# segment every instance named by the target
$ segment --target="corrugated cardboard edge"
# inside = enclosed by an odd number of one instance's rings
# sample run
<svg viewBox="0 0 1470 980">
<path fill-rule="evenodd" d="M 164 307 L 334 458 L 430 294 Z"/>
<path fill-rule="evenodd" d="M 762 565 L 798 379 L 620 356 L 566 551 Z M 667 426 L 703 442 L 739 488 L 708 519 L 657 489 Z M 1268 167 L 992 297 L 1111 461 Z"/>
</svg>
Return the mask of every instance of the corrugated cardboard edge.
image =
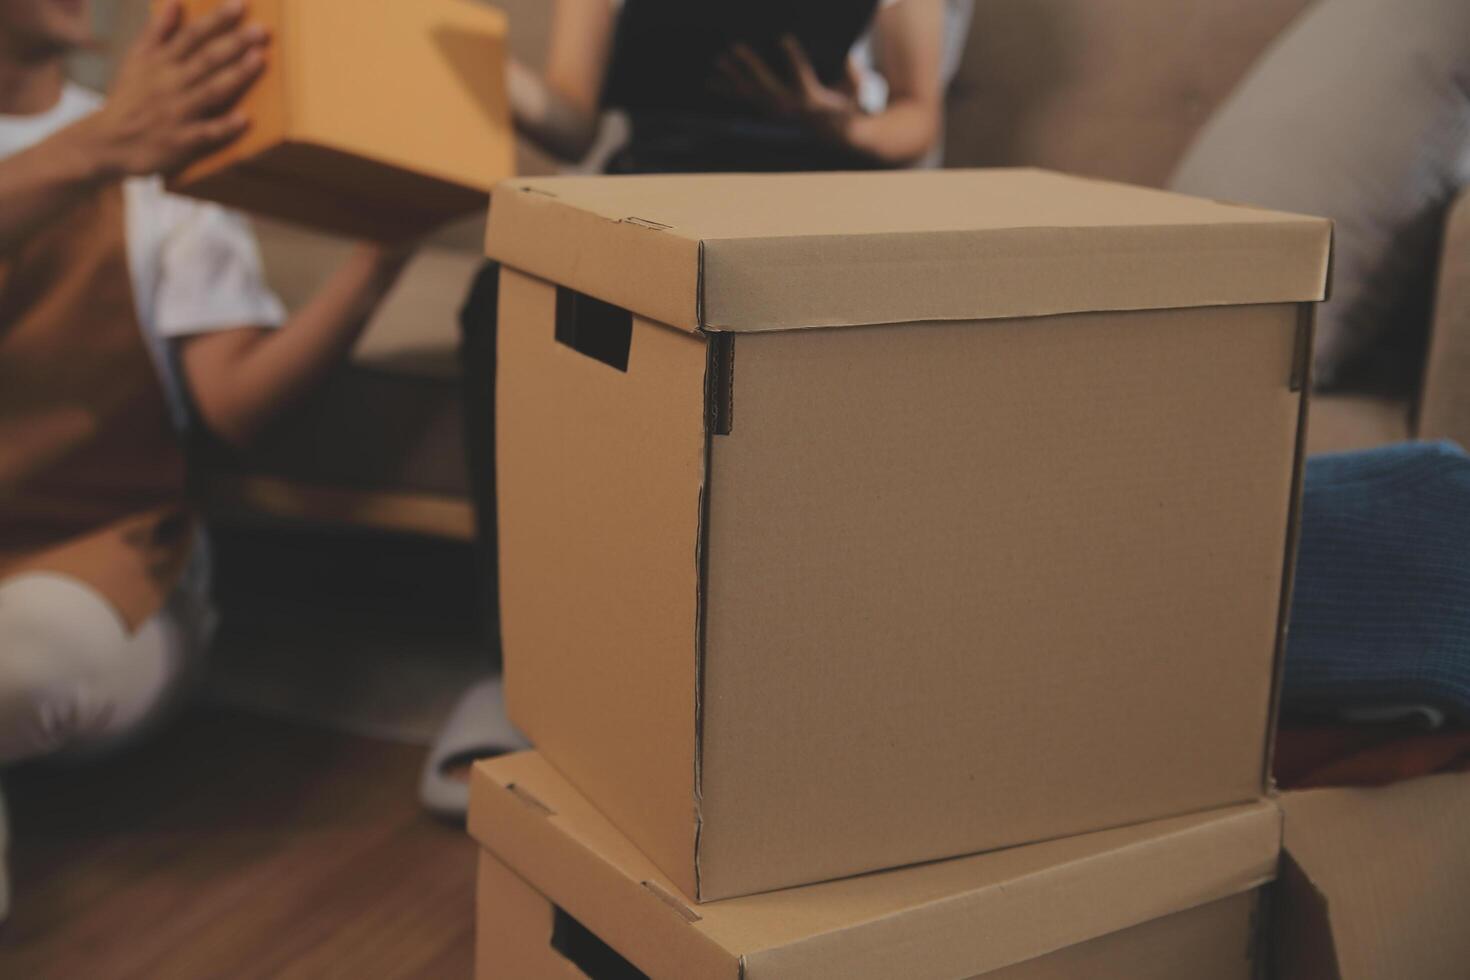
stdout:
<svg viewBox="0 0 1470 980">
<path fill-rule="evenodd" d="M 1222 810 L 1216 820 L 1160 828 L 1161 835 L 1062 862 L 1048 868 L 770 948 L 747 950 L 728 938 L 723 942 L 693 926 L 701 921 L 701 908 L 687 904 L 665 882 L 652 877 L 640 882 L 557 825 L 557 815 L 516 777 L 549 772 L 531 752 L 475 766 L 469 827 L 477 841 L 519 875 L 642 968 L 680 961 L 684 968 L 668 975 L 761 978 L 793 975 L 871 977 L 911 975 L 916 955 L 923 950 L 927 976 L 972 976 L 1036 958 L 1056 950 L 1257 888 L 1275 878 L 1281 835 L 1281 813 L 1274 804 L 1263 802 Z"/>
<path fill-rule="evenodd" d="M 733 383 L 735 347 L 733 334 L 711 334 L 709 338 L 706 364 L 704 422 L 705 431 L 703 476 L 700 487 L 700 511 L 696 557 L 697 569 L 695 663 L 694 793 L 695 829 L 693 856 L 693 895 L 696 901 L 704 901 L 702 870 L 704 817 L 703 812 L 703 787 L 704 727 L 707 603 L 709 572 L 709 536 L 714 437 L 731 432 L 733 409 Z"/>
<path fill-rule="evenodd" d="M 704 240 L 700 324 L 704 329 L 749 332 L 900 322 L 1029 318 L 1088 312 L 1114 312 L 1321 301 L 1327 290 L 1331 228 L 1324 219 L 1307 218 L 1273 224 L 1199 224 L 1016 229 L 763 239 Z M 918 296 L 890 287 L 895 279 L 926 281 L 930 286 Z M 951 263 L 954 255 L 981 257 L 962 266 Z"/>
<path fill-rule="evenodd" d="M 486 256 L 683 330 L 750 332 L 943 320 L 976 320 L 1235 305 L 1318 302 L 1329 294 L 1332 223 L 1312 216 L 1266 224 L 1238 223 L 1041 228 L 736 239 L 694 238 L 648 216 L 609 217 L 557 200 L 554 179 L 502 181 L 497 187 L 486 239 Z M 889 288 L 896 275 L 927 278 L 934 283 L 917 306 L 911 294 Z M 987 256 L 975 268 L 951 266 L 954 254 Z M 885 246 L 880 260 L 870 258 L 876 246 Z"/>
<path fill-rule="evenodd" d="M 987 889 L 957 895 L 883 919 L 861 923 L 780 947 L 745 954 L 746 980 L 814 975 L 833 976 L 901 976 L 916 956 L 935 959 L 932 976 L 982 975 L 1178 912 L 1189 910 L 1263 886 L 1275 879 L 1281 835 L 1281 813 L 1273 806 L 1254 806 L 1218 821 L 1142 842 Z M 1212 846 L 1201 846 L 1202 837 L 1218 838 Z"/>
<path fill-rule="evenodd" d="M 1290 386 L 1299 392 L 1300 398 L 1283 567 L 1275 653 L 1264 757 L 1262 763 L 1262 783 L 1265 793 L 1274 792 L 1273 768 L 1275 745 L 1281 710 L 1280 705 L 1301 529 L 1302 498 L 1308 440 L 1313 355 L 1317 307 L 1315 303 L 1302 303 L 1299 308 L 1297 354 Z"/>
<path fill-rule="evenodd" d="M 703 471 L 699 492 L 699 521 L 696 539 L 696 634 L 694 638 L 695 676 L 694 688 L 693 803 L 695 827 L 692 859 L 693 887 L 692 894 L 697 902 L 703 899 L 703 886 L 701 868 L 704 824 L 703 805 L 703 770 L 707 604 L 707 586 L 709 574 L 710 493 L 715 427 L 712 400 L 718 396 L 718 344 L 710 343 L 706 363 L 704 421 Z"/>
<path fill-rule="evenodd" d="M 338 235 L 375 240 L 401 240 L 427 232 L 432 224 L 485 207 L 485 194 L 420 173 L 398 175 L 406 188 L 412 183 L 413 192 L 394 204 L 346 192 L 344 186 L 310 178 L 309 171 L 324 172 L 334 164 L 351 173 L 394 173 L 387 165 L 317 144 L 287 140 L 233 163 L 230 167 L 201 177 L 183 191 L 241 210 L 313 225 Z M 402 207 L 402 201 L 410 198 L 420 206 Z"/>
<path fill-rule="evenodd" d="M 560 202 L 550 190 L 509 179 L 494 186 L 484 252 L 490 258 L 534 276 L 561 284 L 664 324 L 693 333 L 700 329 L 698 303 L 702 262 L 700 243 L 654 222 L 628 216 L 618 221 Z"/>
</svg>

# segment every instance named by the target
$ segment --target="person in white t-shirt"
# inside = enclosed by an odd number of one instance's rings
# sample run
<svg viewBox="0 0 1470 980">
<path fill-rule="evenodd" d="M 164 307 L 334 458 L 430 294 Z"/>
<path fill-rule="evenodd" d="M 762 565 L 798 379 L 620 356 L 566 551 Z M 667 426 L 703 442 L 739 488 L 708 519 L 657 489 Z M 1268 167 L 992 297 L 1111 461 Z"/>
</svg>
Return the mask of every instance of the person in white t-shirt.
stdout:
<svg viewBox="0 0 1470 980">
<path fill-rule="evenodd" d="M 168 194 L 161 177 L 238 138 L 250 123 L 235 106 L 269 58 L 269 38 L 236 0 L 186 22 L 177 0 L 163 0 L 124 60 L 106 99 L 65 81 L 64 56 L 91 41 L 91 0 L 0 0 L 0 766 L 52 754 L 90 752 L 135 732 L 173 699 L 206 648 L 211 618 L 202 531 L 190 507 L 185 441 L 201 430 L 228 444 L 244 444 L 345 354 L 407 260 L 407 249 L 361 246 L 306 305 L 289 317 L 264 281 L 258 249 L 243 219 L 221 208 Z M 0 867 L 0 917 L 7 905 L 6 879 Z"/>
</svg>

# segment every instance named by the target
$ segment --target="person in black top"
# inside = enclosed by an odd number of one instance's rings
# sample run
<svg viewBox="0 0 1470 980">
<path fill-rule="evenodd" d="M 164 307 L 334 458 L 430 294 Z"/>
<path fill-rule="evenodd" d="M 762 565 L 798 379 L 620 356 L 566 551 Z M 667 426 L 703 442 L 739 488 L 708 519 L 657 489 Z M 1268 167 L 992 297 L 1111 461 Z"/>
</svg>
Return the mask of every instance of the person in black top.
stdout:
<svg viewBox="0 0 1470 980">
<path fill-rule="evenodd" d="M 510 102 L 519 132 L 564 162 L 582 161 L 594 147 L 605 110 L 620 110 L 629 121 L 629 138 L 602 165 L 610 173 L 836 170 L 920 165 L 937 157 L 943 126 L 943 95 L 968 15 L 968 0 L 741 0 L 731 3 L 679 0 L 555 0 L 545 72 L 539 75 L 513 59 L 509 67 Z M 467 459 L 476 512 L 478 568 L 486 632 L 498 662 L 500 642 L 494 456 L 495 322 L 499 268 L 490 263 L 479 273 L 461 314 Z M 421 797 L 430 809 L 446 815 L 462 814 L 467 804 L 467 769 L 472 760 L 519 746 L 505 716 L 498 678 L 475 685 L 466 693 L 432 750 L 421 781 Z"/>
<path fill-rule="evenodd" d="M 593 144 L 603 109 L 622 110 L 631 122 L 630 139 L 608 164 L 614 172 L 698 172 L 744 170 L 797 170 L 908 165 L 921 161 L 941 137 L 947 47 L 967 7 L 950 0 L 747 0 L 738 4 L 698 3 L 676 0 L 556 0 L 544 75 L 513 61 L 510 68 L 511 101 L 519 130 L 530 140 L 564 161 L 580 161 Z M 865 72 L 848 54 L 863 34 L 870 33 L 872 65 Z"/>
</svg>

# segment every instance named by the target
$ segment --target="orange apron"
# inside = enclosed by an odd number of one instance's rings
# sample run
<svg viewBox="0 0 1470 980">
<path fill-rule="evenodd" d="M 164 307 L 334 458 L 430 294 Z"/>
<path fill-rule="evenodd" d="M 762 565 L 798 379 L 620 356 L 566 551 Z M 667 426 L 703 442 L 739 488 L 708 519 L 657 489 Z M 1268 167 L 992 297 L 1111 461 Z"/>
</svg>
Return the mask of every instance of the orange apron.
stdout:
<svg viewBox="0 0 1470 980">
<path fill-rule="evenodd" d="M 127 259 L 123 187 L 114 183 L 84 201 L 0 263 L 0 579 L 23 572 L 54 571 L 86 582 L 104 596 L 133 630 L 158 611 L 179 580 L 189 555 L 196 524 L 187 505 L 185 458 L 156 369 L 137 318 Z"/>
</svg>

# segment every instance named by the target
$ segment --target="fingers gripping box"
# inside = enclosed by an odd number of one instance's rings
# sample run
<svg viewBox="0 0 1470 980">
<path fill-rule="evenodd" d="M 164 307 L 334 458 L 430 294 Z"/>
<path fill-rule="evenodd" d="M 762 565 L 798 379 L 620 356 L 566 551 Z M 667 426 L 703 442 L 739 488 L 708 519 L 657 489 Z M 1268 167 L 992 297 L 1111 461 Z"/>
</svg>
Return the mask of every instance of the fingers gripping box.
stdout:
<svg viewBox="0 0 1470 980">
<path fill-rule="evenodd" d="M 506 18 L 497 10 L 470 0 L 251 0 L 247 16 L 272 31 L 265 72 L 240 103 L 252 122 L 243 138 L 193 164 L 169 182 L 173 190 L 345 235 L 388 240 L 421 234 L 448 220 L 484 209 L 492 184 L 514 172 L 514 140 L 505 83 Z M 186 18 L 197 19 L 217 7 L 223 0 L 185 0 Z"/>
</svg>

